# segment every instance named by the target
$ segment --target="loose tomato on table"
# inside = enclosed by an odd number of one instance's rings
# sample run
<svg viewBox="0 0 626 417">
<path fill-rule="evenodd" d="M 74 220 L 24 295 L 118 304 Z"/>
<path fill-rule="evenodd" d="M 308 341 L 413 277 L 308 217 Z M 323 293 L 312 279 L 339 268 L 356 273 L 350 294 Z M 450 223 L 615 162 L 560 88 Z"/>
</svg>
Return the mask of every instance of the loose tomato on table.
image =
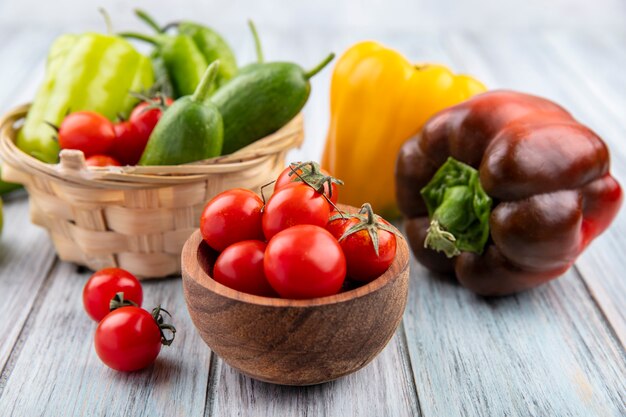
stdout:
<svg viewBox="0 0 626 417">
<path fill-rule="evenodd" d="M 389 223 L 373 213 L 371 206 L 365 203 L 358 215 L 344 215 L 334 212 L 326 228 L 338 240 L 346 259 L 347 269 L 347 274 L 351 279 L 362 282 L 370 282 L 384 273 L 390 266 L 395 258 L 397 241 L 394 230 Z"/>
<path fill-rule="evenodd" d="M 89 111 L 82 111 L 71 113 L 65 117 L 58 129 L 58 138 L 60 149 L 73 149 L 82 151 L 87 158 L 93 155 L 107 154 L 111 148 L 115 140 L 115 131 L 112 123 L 105 117 L 97 113 Z"/>
<path fill-rule="evenodd" d="M 94 336 L 94 343 L 96 352 L 100 358 L 106 365 L 115 370 L 128 372 L 142 369 L 153 363 L 160 351 L 162 345 L 171 345 L 176 331 L 172 325 L 164 324 L 161 312 L 168 312 L 158 307 L 153 310 L 152 314 L 145 310 L 134 306 L 127 306 L 115 310 L 110 313 L 99 323 Z M 165 329 L 172 333 L 171 339 L 167 339 L 163 333 Z"/>
<path fill-rule="evenodd" d="M 200 231 L 206 243 L 217 251 L 221 251 L 234 243 L 246 240 L 263 240 L 262 217 L 263 202 L 259 196 L 250 190 L 237 188 L 220 193 L 207 203 L 200 218 Z"/>
<path fill-rule="evenodd" d="M 143 299 L 143 293 L 141 285 L 137 278 L 128 271 L 118 268 L 106 268 L 94 273 L 89 279 L 85 285 L 83 291 L 83 302 L 85 310 L 92 319 L 98 322 L 104 318 L 114 308 L 133 303 L 138 306 L 141 306 Z M 115 298 L 117 293 L 123 293 L 123 301 Z"/>
<path fill-rule="evenodd" d="M 284 169 L 277 179 L 274 188 L 275 192 L 292 184 L 297 184 L 306 183 L 310 185 L 319 192 L 325 194 L 335 205 L 338 200 L 338 185 L 343 185 L 342 181 L 331 176 L 327 171 L 323 169 L 315 162 L 307 162 L 301 163 L 297 163 L 292 163 Z"/>
<path fill-rule="evenodd" d="M 276 296 L 276 292 L 272 288 L 266 278 L 263 265 L 266 243 L 256 240 L 248 240 L 235 243 L 229 246 L 220 254 L 215 263 L 213 271 L 213 278 L 218 282 L 230 288 L 243 292 L 255 295 L 271 297 Z"/>
<path fill-rule="evenodd" d="M 262 220 L 263 232 L 265 236 L 268 240 L 281 231 L 290 227 L 297 225 L 307 224 L 325 227 L 327 223 L 331 210 L 331 206 L 321 193 L 319 193 L 311 187 L 305 184 L 295 184 L 290 186 L 283 188 L 274 193 L 267 203 L 264 212 Z"/>
<path fill-rule="evenodd" d="M 328 231 L 320 227 L 312 225 L 300 225 L 291 227 L 276 234 L 269 242 L 265 251 L 264 266 L 265 274 L 272 288 L 283 298 L 302 299 L 321 297 L 337 294 L 341 290 L 346 274 L 346 260 L 338 242 Z"/>
<path fill-rule="evenodd" d="M 106 155 L 93 155 L 86 159 L 85 164 L 88 166 L 96 167 L 117 166 L 121 166 L 120 162 L 114 158 Z"/>
</svg>

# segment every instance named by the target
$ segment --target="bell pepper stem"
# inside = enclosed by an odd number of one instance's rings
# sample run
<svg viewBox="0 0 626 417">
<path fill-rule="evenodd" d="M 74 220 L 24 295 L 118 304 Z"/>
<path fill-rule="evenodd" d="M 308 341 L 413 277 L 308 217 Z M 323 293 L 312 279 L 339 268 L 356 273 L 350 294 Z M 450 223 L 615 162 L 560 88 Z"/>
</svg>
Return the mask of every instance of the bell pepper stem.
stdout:
<svg viewBox="0 0 626 417">
<path fill-rule="evenodd" d="M 159 25 L 148 13 L 141 9 L 135 9 L 134 12 L 137 17 L 153 29 L 158 33 L 163 33 L 163 29 Z"/>
<path fill-rule="evenodd" d="M 433 249 L 437 251 L 444 252 L 447 257 L 451 258 L 460 254 L 459 250 L 456 246 L 456 239 L 453 234 L 443 229 L 437 220 L 432 220 L 427 231 L 427 235 L 424 242 L 424 247 Z"/>
<path fill-rule="evenodd" d="M 157 38 L 153 36 L 143 34 L 134 32 L 121 32 L 117 35 L 128 39 L 133 39 L 143 41 L 149 43 L 153 45 L 158 45 L 160 44 Z"/>
<path fill-rule="evenodd" d="M 252 34 L 255 46 L 256 53 L 257 59 L 257 63 L 263 63 L 264 61 L 264 57 L 260 40 L 256 27 L 253 21 L 252 20 L 248 20 L 248 25 Z"/>
<path fill-rule="evenodd" d="M 421 190 L 421 194 L 426 204 L 431 222 L 423 246 L 444 253 L 449 259 L 465 251 L 477 253 L 482 253 L 489 236 L 489 219 L 491 212 L 492 199 L 488 196 L 480 184 L 479 172 L 474 168 L 450 157 L 435 174 L 430 182 Z"/>
<path fill-rule="evenodd" d="M 206 101 L 209 97 L 216 78 L 217 72 L 219 65 L 219 60 L 216 60 L 208 66 L 204 74 L 192 96 L 192 100 L 202 102 Z"/>
<path fill-rule="evenodd" d="M 316 66 L 310 70 L 306 72 L 305 73 L 305 79 L 309 79 L 315 75 L 319 72 L 334 59 L 335 55 L 334 53 L 330 53 L 325 59 Z"/>
<path fill-rule="evenodd" d="M 113 26 L 111 18 L 107 11 L 103 8 L 102 7 L 98 8 L 99 13 L 103 16 L 108 34 L 113 34 Z"/>
</svg>

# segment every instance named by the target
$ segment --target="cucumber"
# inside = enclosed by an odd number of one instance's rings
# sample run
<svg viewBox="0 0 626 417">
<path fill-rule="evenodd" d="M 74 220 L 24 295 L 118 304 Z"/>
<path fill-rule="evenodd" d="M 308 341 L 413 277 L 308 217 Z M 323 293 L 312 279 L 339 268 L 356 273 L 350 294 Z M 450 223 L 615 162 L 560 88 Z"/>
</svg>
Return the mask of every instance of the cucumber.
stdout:
<svg viewBox="0 0 626 417">
<path fill-rule="evenodd" d="M 216 105 L 222 116 L 224 127 L 224 134 L 222 154 L 228 154 L 236 151 L 278 130 L 299 113 L 304 106 L 309 96 L 311 87 L 309 79 L 323 68 L 335 57 L 331 54 L 318 65 L 310 71 L 305 71 L 297 64 L 286 62 L 254 63 L 243 69 L 233 78 L 217 90 L 210 100 Z"/>
</svg>

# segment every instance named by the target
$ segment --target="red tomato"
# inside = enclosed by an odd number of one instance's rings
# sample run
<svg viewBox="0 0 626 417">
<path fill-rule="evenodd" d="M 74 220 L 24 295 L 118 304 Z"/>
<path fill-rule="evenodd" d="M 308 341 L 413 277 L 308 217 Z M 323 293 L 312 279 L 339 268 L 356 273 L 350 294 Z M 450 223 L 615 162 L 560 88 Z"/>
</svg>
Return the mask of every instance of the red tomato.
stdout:
<svg viewBox="0 0 626 417">
<path fill-rule="evenodd" d="M 109 156 L 103 155 L 93 155 L 86 159 L 86 165 L 96 167 L 117 166 L 121 166 L 121 164 L 115 159 Z"/>
<path fill-rule="evenodd" d="M 269 284 L 265 276 L 263 264 L 266 243 L 256 240 L 248 240 L 235 243 L 228 247 L 220 254 L 215 263 L 213 273 L 213 278 L 218 282 L 230 288 L 243 292 L 256 295 L 271 297 L 277 295 Z"/>
<path fill-rule="evenodd" d="M 64 119 L 59 128 L 58 135 L 59 145 L 61 149 L 74 149 L 83 151 L 86 158 L 93 155 L 106 154 L 112 146 L 115 139 L 115 132 L 112 124 L 108 119 L 101 115 L 90 111 L 81 111 L 70 114 Z"/>
<path fill-rule="evenodd" d="M 123 121 L 115 124 L 114 127 L 116 137 L 110 152 L 114 157 L 126 165 L 136 165 L 138 162 L 145 148 L 147 142 L 140 138 L 136 130 L 135 126 L 128 121 Z"/>
<path fill-rule="evenodd" d="M 231 244 L 245 240 L 263 240 L 262 215 L 263 202 L 259 196 L 250 190 L 237 188 L 220 193 L 207 203 L 200 218 L 200 228 L 203 238 L 209 246 L 218 251 L 222 251 Z"/>
<path fill-rule="evenodd" d="M 326 230 L 320 227 L 311 225 L 298 225 L 282 231 L 272 238 L 267 245 L 264 262 L 264 268 L 266 276 L 270 284 L 281 297 L 293 299 L 303 299 L 328 296 L 336 294 L 341 290 L 346 274 L 346 263 L 344 255 L 336 239 Z"/>
<path fill-rule="evenodd" d="M 303 183 L 296 174 L 291 175 L 293 172 L 292 168 L 289 166 L 284 169 L 277 179 L 274 188 L 275 192 L 286 187 L 291 184 L 298 183 Z M 331 182 L 332 185 L 330 189 L 333 192 L 329 193 L 328 182 L 324 182 L 323 186 L 324 188 L 324 194 L 329 197 L 333 204 L 336 204 L 338 199 L 338 188 L 337 183 Z M 304 175 L 302 169 L 297 169 L 296 173 L 303 176 L 303 178 L 308 180 L 308 176 Z M 330 174 L 325 169 L 320 169 L 321 174 L 330 178 Z"/>
<path fill-rule="evenodd" d="M 124 292 L 124 300 L 129 300 L 141 307 L 143 299 L 143 294 L 141 285 L 135 276 L 125 270 L 118 268 L 107 268 L 96 272 L 92 275 L 85 285 L 83 291 L 83 301 L 84 307 L 87 313 L 93 320 L 98 321 L 102 320 L 110 311 L 110 303 L 113 297 L 119 292 Z"/>
<path fill-rule="evenodd" d="M 160 102 L 159 97 L 152 100 L 155 103 L 142 102 L 135 107 L 131 113 L 129 120 L 136 128 L 139 135 L 147 140 L 158 122 L 163 112 L 163 108 L 156 106 L 149 108 L 148 107 Z M 174 99 L 167 97 L 163 102 L 165 107 L 169 107 L 173 103 Z"/>
<path fill-rule="evenodd" d="M 136 165 L 141 157 L 152 132 L 163 112 L 161 107 L 146 108 L 153 103 L 143 102 L 135 107 L 132 112 L 128 121 L 125 121 L 115 124 L 116 140 L 113 146 L 112 153 L 117 159 L 128 165 Z M 166 107 L 173 103 L 172 98 L 167 98 L 163 101 Z M 153 101 L 158 103 L 160 99 L 155 99 Z"/>
<path fill-rule="evenodd" d="M 349 235 L 344 239 L 339 242 L 346 258 L 347 270 L 347 275 L 352 279 L 362 282 L 370 282 L 384 273 L 390 266 L 395 258 L 396 250 L 396 237 L 393 233 L 374 226 L 372 231 L 378 234 L 378 255 L 377 255 L 371 238 L 367 229 L 361 230 Z M 348 229 L 367 220 L 363 220 L 356 218 L 351 218 L 345 219 L 339 218 L 328 223 L 327 229 L 336 239 L 340 239 Z M 383 227 L 392 227 L 385 221 L 379 218 L 376 220 L 383 224 Z"/>
<path fill-rule="evenodd" d="M 153 316 L 147 311 L 138 307 L 129 306 L 117 309 L 108 314 L 99 324 L 95 332 L 94 342 L 96 352 L 104 364 L 117 371 L 135 371 L 146 367 L 154 362 L 161 349 L 161 334 L 159 326 Z"/>
<path fill-rule="evenodd" d="M 327 224 L 330 212 L 330 206 L 323 196 L 307 185 L 303 184 L 295 184 L 280 190 L 272 195 L 266 205 L 262 222 L 264 235 L 268 240 L 281 231 L 295 225 L 308 224 L 323 227 Z"/>
</svg>

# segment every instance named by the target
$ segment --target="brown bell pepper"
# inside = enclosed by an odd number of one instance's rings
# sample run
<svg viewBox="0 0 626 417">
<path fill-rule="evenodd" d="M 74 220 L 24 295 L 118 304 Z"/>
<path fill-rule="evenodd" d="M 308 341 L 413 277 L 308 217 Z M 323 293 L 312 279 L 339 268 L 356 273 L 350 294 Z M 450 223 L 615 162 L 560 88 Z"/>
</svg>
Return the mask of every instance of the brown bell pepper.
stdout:
<svg viewBox="0 0 626 417">
<path fill-rule="evenodd" d="M 609 152 L 604 142 L 591 130 L 578 122 L 563 108 L 543 98 L 510 91 L 491 91 L 440 112 L 428 121 L 421 133 L 405 142 L 399 154 L 396 169 L 396 193 L 400 209 L 407 219 L 404 226 L 415 257 L 429 269 L 443 273 L 454 273 L 461 284 L 480 295 L 505 295 L 531 288 L 557 277 L 565 272 L 590 242 L 608 227 L 616 215 L 622 202 L 622 189 L 609 172 Z"/>
</svg>

